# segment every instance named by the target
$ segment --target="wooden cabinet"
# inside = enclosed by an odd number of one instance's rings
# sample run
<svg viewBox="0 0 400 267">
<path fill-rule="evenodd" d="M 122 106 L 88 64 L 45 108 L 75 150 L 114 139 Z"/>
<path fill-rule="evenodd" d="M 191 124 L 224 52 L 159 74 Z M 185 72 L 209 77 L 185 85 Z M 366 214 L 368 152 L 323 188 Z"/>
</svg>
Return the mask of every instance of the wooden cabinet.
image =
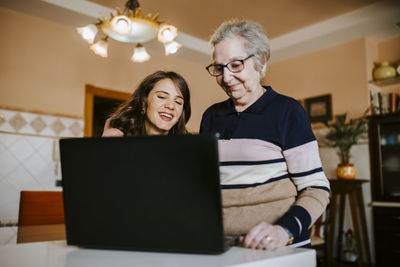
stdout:
<svg viewBox="0 0 400 267">
<path fill-rule="evenodd" d="M 375 246 L 376 256 L 376 266 L 397 266 L 400 262 L 400 207 L 373 207 L 374 227 Z"/>
<path fill-rule="evenodd" d="M 383 201 L 396 202 L 400 203 L 400 113 L 394 113 L 392 114 L 373 116 L 369 117 L 369 144 L 370 156 L 372 195 L 373 201 Z"/>
<path fill-rule="evenodd" d="M 400 113 L 389 114 L 369 117 L 369 145 L 371 173 L 371 186 L 374 226 L 375 254 L 376 266 L 399 266 L 400 258 Z"/>
</svg>

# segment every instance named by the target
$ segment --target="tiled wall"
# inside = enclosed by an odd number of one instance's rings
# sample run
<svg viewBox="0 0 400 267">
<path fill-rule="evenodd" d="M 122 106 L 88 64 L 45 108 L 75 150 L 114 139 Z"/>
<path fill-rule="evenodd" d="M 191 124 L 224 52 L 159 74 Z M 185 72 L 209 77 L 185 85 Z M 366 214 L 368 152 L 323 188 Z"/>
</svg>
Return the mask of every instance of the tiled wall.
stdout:
<svg viewBox="0 0 400 267">
<path fill-rule="evenodd" d="M 0 109 L 0 224 L 14 224 L 18 221 L 19 196 L 21 190 L 60 190 L 60 188 L 55 186 L 55 181 L 61 179 L 58 145 L 59 138 L 64 137 L 79 137 L 83 136 L 83 119 L 78 119 L 27 112 L 23 112 L 6 109 Z M 0 227 L 0 244 L 15 243 L 16 231 L 16 227 Z"/>
</svg>

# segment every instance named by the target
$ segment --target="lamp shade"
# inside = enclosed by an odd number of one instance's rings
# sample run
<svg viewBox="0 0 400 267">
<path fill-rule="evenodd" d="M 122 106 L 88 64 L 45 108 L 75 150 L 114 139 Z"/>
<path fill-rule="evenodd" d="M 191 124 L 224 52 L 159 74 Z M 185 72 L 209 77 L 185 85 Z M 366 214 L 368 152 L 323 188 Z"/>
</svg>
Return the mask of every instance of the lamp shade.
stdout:
<svg viewBox="0 0 400 267">
<path fill-rule="evenodd" d="M 123 15 L 119 16 L 117 16 L 112 19 L 110 23 L 111 25 L 112 30 L 116 33 L 124 36 L 130 34 L 130 33 L 132 29 L 132 24 L 131 20 L 127 17 Z"/>
<path fill-rule="evenodd" d="M 116 14 L 111 11 L 109 16 L 102 15 L 96 23 L 87 25 L 76 29 L 83 39 L 90 44 L 90 49 L 96 54 L 102 57 L 108 57 L 108 40 L 135 44 L 136 46 L 132 55 L 131 60 L 135 62 L 144 62 L 150 59 L 150 56 L 141 44 L 157 39 L 164 45 L 166 55 L 175 54 L 182 44 L 175 42 L 178 32 L 176 27 L 167 23 L 158 21 L 159 14 L 152 16 L 150 13 L 143 17 L 138 0 L 128 0 L 125 5 L 123 13 L 120 8 L 116 7 Z M 103 38 L 95 43 L 95 37 L 99 31 Z"/>
<path fill-rule="evenodd" d="M 135 62 L 144 62 L 149 60 L 150 58 L 150 56 L 144 47 L 140 44 L 138 44 L 135 48 L 131 60 Z"/>
<path fill-rule="evenodd" d="M 167 43 L 173 41 L 177 36 L 177 28 L 171 25 L 166 24 L 162 24 L 160 27 L 158 34 L 158 40 L 163 43 Z"/>
<path fill-rule="evenodd" d="M 93 44 L 95 37 L 98 31 L 97 27 L 95 25 L 91 24 L 88 25 L 83 27 L 76 28 L 78 33 L 80 34 L 82 38 L 90 44 Z"/>
<path fill-rule="evenodd" d="M 167 57 L 168 55 L 176 53 L 178 50 L 182 45 L 176 42 L 177 41 L 171 41 L 173 42 L 169 42 L 164 44 L 165 49 L 165 53 Z"/>
<path fill-rule="evenodd" d="M 100 40 L 94 44 L 90 46 L 90 49 L 96 54 L 102 57 L 107 57 L 108 55 L 108 51 L 107 53 L 108 47 L 108 43 L 106 39 L 102 39 Z"/>
</svg>

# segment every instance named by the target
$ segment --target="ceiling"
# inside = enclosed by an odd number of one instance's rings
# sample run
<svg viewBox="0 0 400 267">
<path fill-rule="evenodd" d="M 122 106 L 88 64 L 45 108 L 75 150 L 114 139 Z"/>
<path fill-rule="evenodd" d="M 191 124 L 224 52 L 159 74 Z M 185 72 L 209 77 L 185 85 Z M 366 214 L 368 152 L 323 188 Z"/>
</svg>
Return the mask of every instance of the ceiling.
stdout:
<svg viewBox="0 0 400 267">
<path fill-rule="evenodd" d="M 214 30 L 225 20 L 232 18 L 242 18 L 256 21 L 263 25 L 271 41 L 272 53 L 272 61 L 280 61 L 296 56 L 330 47 L 359 38 L 365 37 L 377 42 L 386 40 L 400 36 L 400 0 L 394 0 L 246 0 L 139 0 L 143 15 L 160 13 L 159 21 L 165 21 L 176 26 L 179 30 L 178 41 L 184 45 L 181 54 L 191 56 L 196 53 L 209 60 L 210 48 L 207 42 Z M 126 0 L 1 0 L 0 5 L 33 15 L 38 16 L 76 27 L 92 23 L 102 14 L 115 13 L 115 8 L 119 7 L 123 10 Z"/>
<path fill-rule="evenodd" d="M 343 14 L 369 5 L 378 2 L 378 0 L 274 0 L 173 0 L 139 0 L 140 6 L 144 14 L 150 13 L 154 14 L 159 12 L 161 21 L 166 21 L 178 27 L 181 31 L 201 39 L 208 40 L 213 31 L 225 20 L 232 18 L 241 18 L 254 20 L 262 24 L 266 30 L 269 38 L 274 38 L 279 36 L 299 29 Z M 127 0 L 90 0 L 90 1 L 114 9 L 119 6 L 122 11 Z"/>
</svg>

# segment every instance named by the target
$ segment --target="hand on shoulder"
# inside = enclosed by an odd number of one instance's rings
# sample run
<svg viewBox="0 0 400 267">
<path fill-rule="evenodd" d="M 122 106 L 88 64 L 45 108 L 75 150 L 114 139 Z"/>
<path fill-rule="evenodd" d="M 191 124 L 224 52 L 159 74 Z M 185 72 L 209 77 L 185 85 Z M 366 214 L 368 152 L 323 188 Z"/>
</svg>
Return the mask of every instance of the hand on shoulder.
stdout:
<svg viewBox="0 0 400 267">
<path fill-rule="evenodd" d="M 114 128 L 110 128 L 109 123 L 110 123 L 110 119 L 111 118 L 107 119 L 105 124 L 103 132 L 102 137 L 123 137 L 124 135 L 124 133 L 118 129 Z"/>
</svg>

